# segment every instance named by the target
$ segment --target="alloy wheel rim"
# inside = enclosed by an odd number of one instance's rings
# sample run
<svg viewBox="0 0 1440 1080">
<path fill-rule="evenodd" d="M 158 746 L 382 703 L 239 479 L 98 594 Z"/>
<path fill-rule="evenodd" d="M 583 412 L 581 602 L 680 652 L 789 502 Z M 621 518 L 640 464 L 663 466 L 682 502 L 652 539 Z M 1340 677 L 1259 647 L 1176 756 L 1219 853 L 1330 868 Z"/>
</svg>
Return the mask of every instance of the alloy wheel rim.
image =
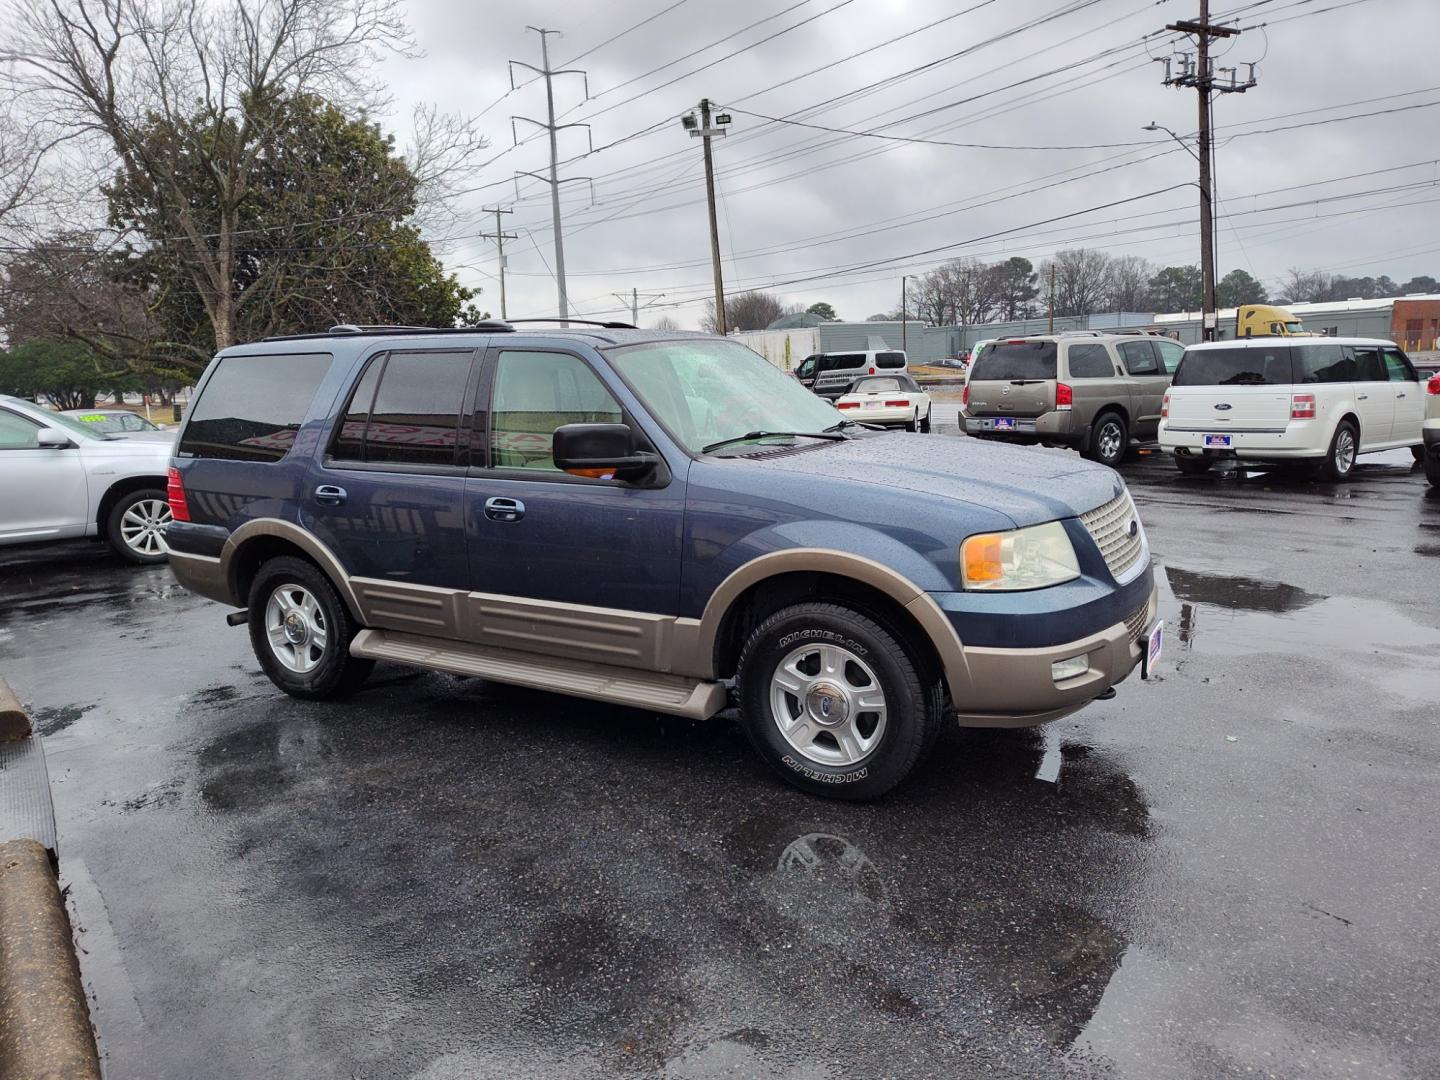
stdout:
<svg viewBox="0 0 1440 1080">
<path fill-rule="evenodd" d="M 785 742 L 808 761 L 832 767 L 849 767 L 866 759 L 877 749 L 884 735 L 888 716 L 886 697 L 874 670 L 850 649 L 830 644 L 806 644 L 786 654 L 771 676 L 770 701 L 772 719 Z"/>
<path fill-rule="evenodd" d="M 168 554 L 169 550 L 164 531 L 173 519 L 168 502 L 157 499 L 144 499 L 136 502 L 126 510 L 121 519 L 120 530 L 122 540 L 128 548 L 138 554 L 151 557 Z"/>
<path fill-rule="evenodd" d="M 276 588 L 267 601 L 264 628 L 273 655 L 288 670 L 297 674 L 306 674 L 312 671 L 324 660 L 329 641 L 328 628 L 324 612 L 313 594 L 299 584 L 287 583 Z"/>
<path fill-rule="evenodd" d="M 1117 456 L 1120 446 L 1120 431 L 1117 424 L 1111 422 L 1102 426 L 1099 438 L 1099 447 L 1102 456 L 1108 459 Z"/>
<path fill-rule="evenodd" d="M 1343 429 L 1337 437 L 1336 456 L 1336 462 L 1338 470 L 1343 473 L 1348 472 L 1353 466 L 1355 458 L 1355 446 L 1353 437 L 1348 429 Z"/>
</svg>

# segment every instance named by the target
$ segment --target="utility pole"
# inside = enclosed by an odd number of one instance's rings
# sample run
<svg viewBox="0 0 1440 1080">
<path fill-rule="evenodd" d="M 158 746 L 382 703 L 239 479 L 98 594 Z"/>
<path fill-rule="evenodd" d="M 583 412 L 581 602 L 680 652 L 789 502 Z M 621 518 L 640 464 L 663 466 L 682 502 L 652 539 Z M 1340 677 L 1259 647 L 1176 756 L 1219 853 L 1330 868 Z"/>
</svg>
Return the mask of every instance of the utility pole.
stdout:
<svg viewBox="0 0 1440 1080">
<path fill-rule="evenodd" d="M 494 213 L 496 224 L 494 234 L 480 234 L 481 238 L 494 239 L 497 244 L 498 266 L 500 297 L 500 310 L 502 319 L 508 318 L 505 281 L 506 261 L 504 250 L 504 242 L 508 239 L 518 239 L 517 234 L 502 231 L 501 215 L 514 213 L 512 211 L 498 207 L 492 208 L 482 208 L 484 213 Z"/>
<path fill-rule="evenodd" d="M 1164 60 L 1166 71 L 1164 85 L 1196 89 L 1198 101 L 1198 147 L 1202 289 L 1202 341 L 1215 340 L 1218 321 L 1215 300 L 1215 244 L 1212 170 L 1213 138 L 1211 123 L 1212 93 L 1241 93 L 1256 85 L 1252 63 L 1247 81 L 1237 80 L 1235 68 L 1220 70 L 1229 72 L 1229 78 L 1217 80 L 1209 53 L 1211 39 L 1235 37 L 1241 32 L 1238 28 L 1209 23 L 1209 0 L 1200 0 L 1198 21 L 1178 21 L 1165 28 L 1171 31 L 1193 35 L 1196 41 L 1195 61 L 1186 53 Z M 1173 72 L 1177 60 L 1180 73 Z"/>
<path fill-rule="evenodd" d="M 908 308 L 907 293 L 907 288 L 908 276 L 902 276 L 902 351 L 907 351 Z"/>
<path fill-rule="evenodd" d="M 633 287 L 628 297 L 622 293 L 611 293 L 624 304 L 628 303 L 632 316 L 632 325 L 639 327 L 638 313 L 641 309 L 639 290 Z M 647 293 L 644 307 L 649 308 L 659 302 L 666 294 L 662 293 Z"/>
<path fill-rule="evenodd" d="M 1052 257 L 1049 269 L 1048 310 L 1049 320 L 1048 333 L 1054 335 L 1054 304 L 1055 282 L 1055 264 Z"/>
<path fill-rule="evenodd" d="M 724 295 L 717 221 L 711 141 L 713 137 L 726 135 L 726 128 L 731 122 L 730 114 L 721 112 L 715 115 L 712 126 L 712 104 L 708 98 L 703 98 L 699 105 L 700 120 L 693 111 L 682 118 L 682 126 L 694 137 L 702 138 L 705 170 L 714 283 L 715 329 L 722 336 L 728 333 L 724 302 Z"/>
<path fill-rule="evenodd" d="M 541 68 L 516 60 L 509 61 L 512 92 L 516 89 L 513 68 L 517 65 L 534 72 L 545 79 L 547 111 L 547 121 L 543 123 L 527 117 L 512 116 L 512 136 L 517 146 L 519 141 L 514 131 L 514 123 L 517 119 L 548 131 L 550 157 L 549 178 L 532 173 L 520 173 L 549 184 L 551 189 L 552 225 L 556 266 L 555 271 L 558 293 L 559 316 L 562 322 L 567 319 L 569 312 L 566 284 L 559 191 L 557 132 L 566 128 L 583 127 L 589 130 L 589 125 L 584 123 L 556 124 L 553 87 L 553 76 L 580 74 L 585 82 L 585 100 L 588 100 L 588 80 L 581 69 L 552 70 L 549 65 L 548 52 L 548 36 L 559 31 L 526 26 L 540 35 L 542 63 Z"/>
</svg>

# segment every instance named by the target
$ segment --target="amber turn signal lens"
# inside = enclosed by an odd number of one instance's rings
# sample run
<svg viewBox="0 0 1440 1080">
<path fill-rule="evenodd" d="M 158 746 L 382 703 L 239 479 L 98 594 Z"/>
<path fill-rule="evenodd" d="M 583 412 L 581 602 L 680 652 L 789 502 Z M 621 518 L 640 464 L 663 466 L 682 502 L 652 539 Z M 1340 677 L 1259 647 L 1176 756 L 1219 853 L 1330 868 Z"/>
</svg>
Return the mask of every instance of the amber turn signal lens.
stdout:
<svg viewBox="0 0 1440 1080">
<path fill-rule="evenodd" d="M 966 539 L 962 550 L 966 581 L 972 582 L 999 581 L 1003 576 L 1003 568 L 1001 558 L 1002 537 L 998 534 L 977 534 Z"/>
</svg>

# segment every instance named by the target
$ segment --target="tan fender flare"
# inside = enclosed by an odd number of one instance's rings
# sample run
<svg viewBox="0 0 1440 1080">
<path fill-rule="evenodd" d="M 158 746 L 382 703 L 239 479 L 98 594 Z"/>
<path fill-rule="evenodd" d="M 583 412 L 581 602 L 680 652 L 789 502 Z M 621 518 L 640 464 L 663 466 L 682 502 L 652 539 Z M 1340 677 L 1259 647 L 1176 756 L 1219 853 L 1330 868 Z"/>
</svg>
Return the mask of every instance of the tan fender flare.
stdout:
<svg viewBox="0 0 1440 1080">
<path fill-rule="evenodd" d="M 904 576 L 878 561 L 843 551 L 815 548 L 795 548 L 766 554 L 743 565 L 728 576 L 712 594 L 698 623 L 682 619 L 677 627 L 676 668 L 707 678 L 715 677 L 715 648 L 721 627 L 734 602 L 752 586 L 779 575 L 794 572 L 818 572 L 848 578 L 877 589 L 905 609 L 928 638 L 942 666 L 947 686 L 954 700 L 969 684 L 970 678 L 963 645 L 955 629 L 931 596 Z"/>
<path fill-rule="evenodd" d="M 248 542 L 267 537 L 279 538 L 295 545 L 317 564 L 333 584 L 352 615 L 358 622 L 361 618 L 361 610 L 349 576 L 334 553 L 311 534 L 295 524 L 280 519 L 258 518 L 247 522 L 235 530 L 226 542 L 220 556 L 221 572 L 232 594 L 237 592 L 237 583 L 234 572 L 234 559 Z M 244 606 L 246 597 L 238 597 L 239 606 Z"/>
</svg>

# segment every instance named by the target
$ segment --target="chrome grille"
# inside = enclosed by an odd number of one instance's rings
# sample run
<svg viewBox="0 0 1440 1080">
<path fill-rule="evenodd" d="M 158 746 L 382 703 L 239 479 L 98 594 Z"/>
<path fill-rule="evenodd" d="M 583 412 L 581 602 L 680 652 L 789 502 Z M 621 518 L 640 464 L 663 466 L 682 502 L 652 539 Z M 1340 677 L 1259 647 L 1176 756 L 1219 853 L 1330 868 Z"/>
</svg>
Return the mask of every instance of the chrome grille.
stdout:
<svg viewBox="0 0 1440 1080">
<path fill-rule="evenodd" d="M 1119 579 L 1136 564 L 1142 554 L 1144 545 L 1141 531 L 1138 526 L 1138 517 L 1128 491 L 1123 491 L 1118 497 L 1099 507 L 1081 515 L 1081 519 L 1100 551 L 1112 575 Z M 1137 523 L 1132 535 L 1131 522 Z"/>
</svg>

